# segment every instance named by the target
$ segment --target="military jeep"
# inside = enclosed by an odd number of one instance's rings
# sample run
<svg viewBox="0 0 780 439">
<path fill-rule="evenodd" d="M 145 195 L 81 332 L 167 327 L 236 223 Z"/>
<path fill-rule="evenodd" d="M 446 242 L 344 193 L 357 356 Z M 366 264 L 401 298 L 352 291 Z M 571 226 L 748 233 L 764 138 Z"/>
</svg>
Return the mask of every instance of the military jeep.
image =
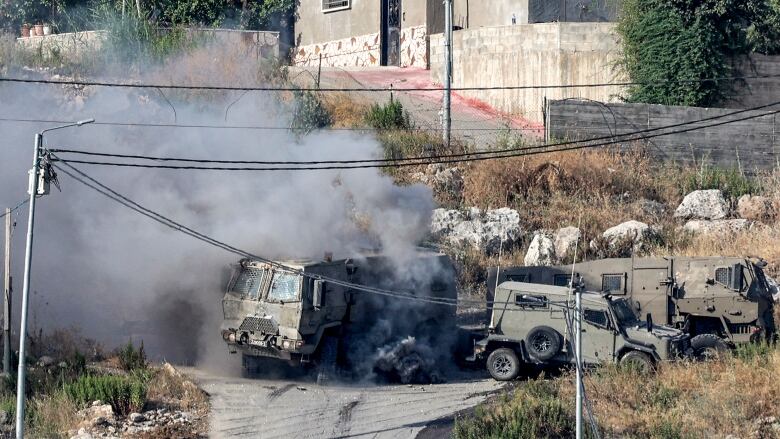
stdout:
<svg viewBox="0 0 780 439">
<path fill-rule="evenodd" d="M 573 328 L 575 298 L 571 288 L 509 281 L 497 286 L 488 336 L 476 342 L 471 361 L 486 361 L 486 367 L 493 378 L 502 381 L 515 379 L 524 368 L 575 363 Z M 618 362 L 646 371 L 652 370 L 658 362 L 688 356 L 692 353 L 688 335 L 677 329 L 638 320 L 627 300 L 623 298 L 614 298 L 607 294 L 582 292 L 582 357 L 584 366 Z"/>
</svg>

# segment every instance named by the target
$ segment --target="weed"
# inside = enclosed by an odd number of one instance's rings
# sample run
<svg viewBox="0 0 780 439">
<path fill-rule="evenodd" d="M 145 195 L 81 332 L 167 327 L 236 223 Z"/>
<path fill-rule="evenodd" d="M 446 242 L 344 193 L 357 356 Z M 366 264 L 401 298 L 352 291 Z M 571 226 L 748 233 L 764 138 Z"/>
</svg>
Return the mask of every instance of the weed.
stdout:
<svg viewBox="0 0 780 439">
<path fill-rule="evenodd" d="M 332 120 L 330 114 L 318 95 L 310 91 L 300 91 L 295 93 L 295 102 L 293 111 L 291 128 L 298 134 L 307 134 L 314 130 L 324 128 L 332 124 Z"/>
<path fill-rule="evenodd" d="M 123 348 L 119 350 L 117 354 L 121 368 L 126 371 L 133 371 L 146 369 L 148 365 L 144 348 L 143 340 L 137 350 L 130 340 Z"/>
<path fill-rule="evenodd" d="M 693 172 L 689 172 L 683 183 L 684 185 L 682 189 L 683 193 L 688 193 L 695 190 L 718 189 L 722 190 L 727 197 L 734 198 L 747 194 L 759 194 L 762 190 L 761 186 L 755 179 L 745 176 L 740 170 L 735 168 L 725 169 L 702 164 L 701 168 Z"/>
<path fill-rule="evenodd" d="M 103 376 L 86 375 L 79 378 L 75 381 L 64 386 L 64 393 L 80 406 L 84 406 L 96 400 L 100 400 L 111 404 L 115 412 L 122 415 L 142 410 L 146 401 L 147 383 L 137 378 L 132 377 L 107 375 Z"/>
<path fill-rule="evenodd" d="M 391 99 L 385 105 L 374 104 L 370 107 L 365 117 L 366 124 L 375 129 L 380 130 L 406 130 L 414 128 L 409 115 L 404 109 L 400 101 Z"/>
</svg>

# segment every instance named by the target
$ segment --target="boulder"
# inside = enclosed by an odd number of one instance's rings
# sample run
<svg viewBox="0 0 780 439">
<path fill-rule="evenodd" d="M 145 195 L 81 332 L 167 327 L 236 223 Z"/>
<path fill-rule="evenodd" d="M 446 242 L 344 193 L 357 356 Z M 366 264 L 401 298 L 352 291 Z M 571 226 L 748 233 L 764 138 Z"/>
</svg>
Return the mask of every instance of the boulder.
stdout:
<svg viewBox="0 0 780 439">
<path fill-rule="evenodd" d="M 550 266 L 554 264 L 556 255 L 554 242 L 552 238 L 543 232 L 536 232 L 532 240 L 524 259 L 524 264 L 527 266 Z"/>
<path fill-rule="evenodd" d="M 45 356 L 41 356 L 38 360 L 38 365 L 42 367 L 48 367 L 52 366 L 56 364 L 56 360 L 52 357 L 44 355 Z"/>
<path fill-rule="evenodd" d="M 130 413 L 127 418 L 130 422 L 135 423 L 139 423 L 143 422 L 147 419 L 143 414 L 137 413 Z"/>
<path fill-rule="evenodd" d="M 449 194 L 454 197 L 460 197 L 463 190 L 463 178 L 462 173 L 459 168 L 455 167 L 448 168 L 443 164 L 432 164 L 427 166 L 426 171 L 412 174 L 412 178 L 430 187 L 436 192 Z"/>
<path fill-rule="evenodd" d="M 622 243 L 627 242 L 632 243 L 632 251 L 639 251 L 646 243 L 650 239 L 658 235 L 656 230 L 644 223 L 639 221 L 631 220 L 609 228 L 601 236 L 609 246 L 614 248 Z"/>
<path fill-rule="evenodd" d="M 704 220 L 690 220 L 682 227 L 687 231 L 696 234 L 715 234 L 724 235 L 731 234 L 749 229 L 751 225 L 750 221 L 743 219 L 732 219 L 728 220 L 714 220 L 710 221 Z"/>
<path fill-rule="evenodd" d="M 775 219 L 776 215 L 775 208 L 771 199 L 767 197 L 759 196 L 743 195 L 738 199 L 737 206 L 737 212 L 740 217 L 747 220 L 767 222 Z"/>
<path fill-rule="evenodd" d="M 683 200 L 674 213 L 674 218 L 687 219 L 699 219 L 714 220 L 726 218 L 729 213 L 729 206 L 720 190 L 712 189 L 714 190 L 697 190 L 686 195 Z"/>
<path fill-rule="evenodd" d="M 484 212 L 476 208 L 471 208 L 465 213 L 455 210 L 437 209 L 432 213 L 431 232 L 434 237 L 454 246 L 470 246 L 481 250 L 487 254 L 496 254 L 501 247 L 502 243 L 506 247 L 512 247 L 522 236 L 519 213 L 515 210 L 507 208 L 488 210 Z"/>
<path fill-rule="evenodd" d="M 561 261 L 565 260 L 574 249 L 581 238 L 581 232 L 578 227 L 562 227 L 556 231 L 553 238 L 556 258 L 557 260 Z"/>
<path fill-rule="evenodd" d="M 78 419 L 80 420 L 79 425 L 81 427 L 93 427 L 98 425 L 102 425 L 113 422 L 116 418 L 112 406 L 109 404 L 101 404 L 97 405 L 93 405 L 77 412 Z"/>
</svg>

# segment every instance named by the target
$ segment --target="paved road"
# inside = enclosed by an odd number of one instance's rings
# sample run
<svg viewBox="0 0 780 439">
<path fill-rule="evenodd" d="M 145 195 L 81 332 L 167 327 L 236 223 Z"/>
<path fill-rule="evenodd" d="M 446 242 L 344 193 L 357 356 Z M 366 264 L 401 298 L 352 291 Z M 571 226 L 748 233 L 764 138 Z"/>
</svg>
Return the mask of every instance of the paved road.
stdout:
<svg viewBox="0 0 780 439">
<path fill-rule="evenodd" d="M 473 406 L 501 388 L 501 384 L 480 374 L 465 374 L 449 383 L 434 385 L 404 385 L 338 384 L 319 386 L 307 379 L 243 378 L 220 376 L 198 369 L 185 369 L 211 397 L 210 438 L 345 438 L 361 437 L 380 438 L 413 438 L 432 422 Z"/>
</svg>

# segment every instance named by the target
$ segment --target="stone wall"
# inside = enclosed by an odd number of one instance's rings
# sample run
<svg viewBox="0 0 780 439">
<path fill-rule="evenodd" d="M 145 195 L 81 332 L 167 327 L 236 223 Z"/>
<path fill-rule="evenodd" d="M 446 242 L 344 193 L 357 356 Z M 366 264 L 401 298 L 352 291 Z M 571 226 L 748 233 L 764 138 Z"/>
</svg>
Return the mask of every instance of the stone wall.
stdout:
<svg viewBox="0 0 780 439">
<path fill-rule="evenodd" d="M 613 69 L 619 54 L 618 40 L 612 23 L 545 23 L 481 28 L 455 31 L 453 38 L 453 87 L 528 86 L 532 85 L 551 86 L 566 84 L 618 83 L 626 80 Z M 615 101 L 624 88 L 617 86 L 602 87 L 464 91 L 456 93 L 481 101 L 502 112 L 523 117 L 531 121 L 542 122 L 545 99 L 583 98 L 605 101 Z M 430 66 L 434 81 L 441 83 L 443 74 L 443 35 L 438 34 L 430 36 Z"/>
<path fill-rule="evenodd" d="M 428 41 L 427 37 L 426 26 L 418 26 L 402 29 L 400 37 L 400 63 L 401 67 L 416 67 L 427 68 L 428 52 Z"/>
<path fill-rule="evenodd" d="M 724 168 L 738 168 L 747 174 L 760 170 L 770 170 L 780 164 L 777 136 L 780 132 L 780 119 L 768 109 L 761 111 L 752 111 L 663 130 L 658 130 L 646 134 L 658 134 L 698 127 L 703 129 L 660 136 L 642 141 L 647 153 L 661 160 L 683 164 L 694 164 L 698 166 L 704 163 Z M 546 138 L 552 140 L 561 139 L 578 140 L 601 137 L 610 137 L 622 134 L 725 115 L 738 110 L 640 104 L 606 103 L 571 100 L 548 101 L 546 128 Z M 708 126 L 728 121 L 732 121 L 754 115 L 761 117 L 715 126 Z"/>
<path fill-rule="evenodd" d="M 323 67 L 360 67 L 379 66 L 381 53 L 380 38 L 379 33 L 358 36 L 332 41 L 296 47 L 293 59 L 293 65 L 300 66 L 315 67 L 319 65 L 320 59 Z"/>
</svg>

